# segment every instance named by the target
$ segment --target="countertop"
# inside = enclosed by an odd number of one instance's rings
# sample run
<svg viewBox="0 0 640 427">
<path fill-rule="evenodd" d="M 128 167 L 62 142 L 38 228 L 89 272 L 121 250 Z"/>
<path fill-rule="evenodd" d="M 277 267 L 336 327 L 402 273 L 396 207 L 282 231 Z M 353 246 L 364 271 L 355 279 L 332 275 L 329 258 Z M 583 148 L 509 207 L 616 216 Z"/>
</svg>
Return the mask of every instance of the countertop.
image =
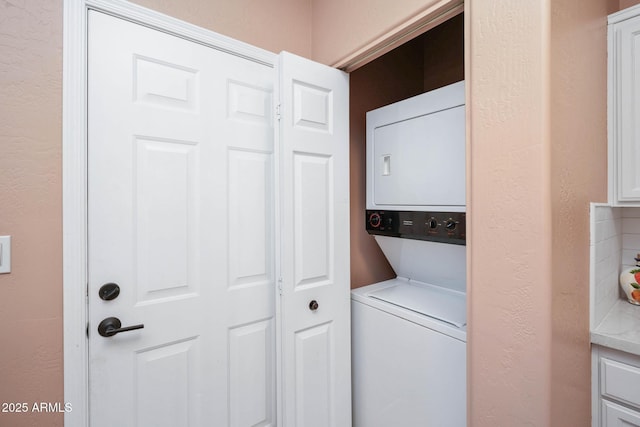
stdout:
<svg viewBox="0 0 640 427">
<path fill-rule="evenodd" d="M 640 307 L 629 303 L 625 300 L 619 299 L 602 321 L 595 329 L 591 331 L 591 343 L 615 349 L 640 356 Z"/>
</svg>

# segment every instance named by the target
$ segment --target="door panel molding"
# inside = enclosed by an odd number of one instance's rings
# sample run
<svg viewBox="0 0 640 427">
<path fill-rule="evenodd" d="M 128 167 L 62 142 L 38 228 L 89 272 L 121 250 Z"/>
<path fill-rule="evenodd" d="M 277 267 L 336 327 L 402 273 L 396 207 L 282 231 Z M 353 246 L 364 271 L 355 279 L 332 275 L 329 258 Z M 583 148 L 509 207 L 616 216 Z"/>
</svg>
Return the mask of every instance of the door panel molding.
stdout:
<svg viewBox="0 0 640 427">
<path fill-rule="evenodd" d="M 87 294 L 87 202 L 87 104 L 87 14 L 89 10 L 96 10 L 152 28 L 231 54 L 272 67 L 276 64 L 278 58 L 275 54 L 145 8 L 120 0 L 64 0 L 63 59 L 63 321 L 64 343 L 64 401 L 72 404 L 73 410 L 64 414 L 65 427 L 85 427 L 89 425 L 88 386 Z M 187 70 L 175 70 L 184 74 Z"/>
</svg>

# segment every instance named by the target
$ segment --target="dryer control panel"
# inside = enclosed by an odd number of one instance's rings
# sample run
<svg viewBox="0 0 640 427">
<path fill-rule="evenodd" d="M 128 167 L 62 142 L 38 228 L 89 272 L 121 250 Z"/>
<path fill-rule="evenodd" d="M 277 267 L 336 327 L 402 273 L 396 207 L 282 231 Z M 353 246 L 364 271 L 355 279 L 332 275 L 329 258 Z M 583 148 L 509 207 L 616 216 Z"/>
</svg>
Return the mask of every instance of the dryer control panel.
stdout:
<svg viewBox="0 0 640 427">
<path fill-rule="evenodd" d="M 462 245 L 466 245 L 466 214 L 462 212 L 434 212 L 398 211 L 366 210 L 366 229 L 369 234 L 415 239 Z"/>
</svg>

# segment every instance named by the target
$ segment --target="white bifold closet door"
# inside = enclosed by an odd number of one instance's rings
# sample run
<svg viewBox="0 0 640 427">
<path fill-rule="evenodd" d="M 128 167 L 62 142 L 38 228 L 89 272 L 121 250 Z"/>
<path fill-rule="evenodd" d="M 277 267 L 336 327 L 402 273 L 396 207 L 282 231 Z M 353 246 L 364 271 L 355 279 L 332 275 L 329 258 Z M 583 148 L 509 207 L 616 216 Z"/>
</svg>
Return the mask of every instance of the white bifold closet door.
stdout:
<svg viewBox="0 0 640 427">
<path fill-rule="evenodd" d="M 348 74 L 284 52 L 280 57 L 281 123 L 282 164 L 281 169 L 283 194 L 282 225 L 282 325 L 282 353 L 284 404 L 284 426 L 303 427 L 351 426 L 350 324 L 350 290 L 348 138 Z"/>
<path fill-rule="evenodd" d="M 291 100 L 283 96 L 281 121 L 275 115 L 277 71 L 273 67 L 99 12 L 90 11 L 88 26 L 88 313 L 90 426 L 346 426 L 350 424 L 349 349 L 348 190 L 346 115 L 347 82 L 344 73 L 312 63 L 319 70 L 340 77 L 340 99 L 331 85 L 298 76 L 292 80 Z M 106 319 L 114 327 L 116 317 L 125 331 L 103 337 L 97 327 Z M 288 132 L 309 132 L 302 142 L 287 143 Z M 280 71 L 286 75 L 287 61 L 305 61 L 284 53 Z M 287 122 L 287 102 L 292 102 L 293 121 Z M 308 309 L 311 299 L 319 304 L 316 310 Z M 113 284 L 117 284 L 120 292 L 113 300 Z M 330 141 L 338 134 L 342 148 Z M 274 137 L 281 122 L 280 139 Z M 346 105 L 337 108 L 336 98 Z"/>
</svg>

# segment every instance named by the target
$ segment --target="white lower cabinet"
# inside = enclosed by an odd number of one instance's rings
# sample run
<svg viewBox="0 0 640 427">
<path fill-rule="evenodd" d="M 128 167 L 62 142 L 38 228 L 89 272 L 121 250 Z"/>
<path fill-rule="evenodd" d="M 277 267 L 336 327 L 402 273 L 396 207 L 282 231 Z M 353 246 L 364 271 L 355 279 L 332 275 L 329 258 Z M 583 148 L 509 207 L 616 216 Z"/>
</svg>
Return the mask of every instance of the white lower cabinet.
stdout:
<svg viewBox="0 0 640 427">
<path fill-rule="evenodd" d="M 602 426 L 612 427 L 616 426 L 625 427 L 633 426 L 640 427 L 640 412 L 636 411 L 630 409 L 607 400 L 603 399 L 602 402 Z"/>
<path fill-rule="evenodd" d="M 640 426 L 640 356 L 635 355 L 604 347 L 594 345 L 592 349 L 592 377 L 593 397 L 592 427 Z"/>
</svg>

